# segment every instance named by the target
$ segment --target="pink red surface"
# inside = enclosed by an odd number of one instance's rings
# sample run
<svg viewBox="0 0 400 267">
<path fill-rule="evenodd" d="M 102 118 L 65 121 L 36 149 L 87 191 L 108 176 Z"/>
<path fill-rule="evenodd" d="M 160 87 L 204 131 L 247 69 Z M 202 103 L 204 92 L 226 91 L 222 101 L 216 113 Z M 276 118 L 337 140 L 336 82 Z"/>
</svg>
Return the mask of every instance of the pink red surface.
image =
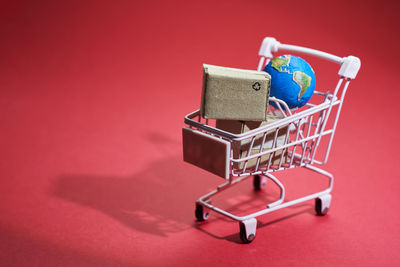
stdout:
<svg viewBox="0 0 400 267">
<path fill-rule="evenodd" d="M 317 1 L 245 1 L 147 2 L 143 4 L 130 1 L 5 1 L 0 10 L 0 115 L 0 171 L 0 262 L 2 266 L 86 266 L 90 265 L 165 266 L 302 266 L 369 266 L 398 265 L 400 260 L 400 207 L 399 137 L 399 66 L 398 3 L 387 1 L 338 1 L 322 4 Z M 223 180 L 182 162 L 181 133 L 184 115 L 198 108 L 201 88 L 201 63 L 255 69 L 259 45 L 265 36 L 275 36 L 279 41 L 316 48 L 342 56 L 353 54 L 361 58 L 363 67 L 348 93 L 327 170 L 335 174 L 336 179 L 331 210 L 326 217 L 315 217 L 312 202 L 260 217 L 256 240 L 248 245 L 239 244 L 238 224 L 214 214 L 206 225 L 194 222 L 194 201 Z M 238 213 L 261 206 L 277 194 L 276 188 L 268 187 L 266 195 L 253 193 L 250 183 L 245 183 L 216 201 Z M 288 198 L 316 189 L 318 185 L 307 172 L 297 170 L 276 175 L 288 183 Z M 319 90 L 327 89 L 335 79 L 337 68 L 317 69 Z"/>
</svg>

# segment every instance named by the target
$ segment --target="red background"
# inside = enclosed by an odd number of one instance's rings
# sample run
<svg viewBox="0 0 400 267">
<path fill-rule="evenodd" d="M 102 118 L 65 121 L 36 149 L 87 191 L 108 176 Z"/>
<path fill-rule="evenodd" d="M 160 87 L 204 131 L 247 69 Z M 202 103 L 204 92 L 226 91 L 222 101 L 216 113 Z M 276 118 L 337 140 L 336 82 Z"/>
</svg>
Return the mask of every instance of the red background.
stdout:
<svg viewBox="0 0 400 267">
<path fill-rule="evenodd" d="M 197 1 L 136 3 L 128 1 L 5 1 L 0 10 L 0 126 L 0 180 L 0 264 L 8 266 L 59 266 L 114 265 L 177 266 L 231 265 L 278 266 L 298 265 L 339 266 L 372 266 L 397 265 L 400 260 L 399 199 L 400 185 L 398 133 L 399 65 L 399 3 L 387 1 L 337 1 L 328 3 L 317 1 Z M 316 217 L 310 202 L 260 217 L 256 240 L 248 245 L 240 245 L 238 224 L 213 213 L 206 225 L 194 222 L 194 200 L 220 183 L 221 179 L 183 162 L 181 152 L 181 129 L 184 115 L 198 108 L 200 100 L 202 63 L 245 68 L 256 68 L 258 48 L 264 36 L 273 36 L 282 42 L 320 49 L 340 56 L 355 55 L 362 59 L 362 68 L 357 78 L 350 86 L 328 164 L 324 167 L 336 176 L 332 206 L 327 217 Z M 239 214 L 277 196 L 277 189 L 268 186 L 267 195 L 253 193 L 250 183 L 246 182 L 217 201 Z M 314 188 L 312 177 L 300 169 L 277 174 L 288 186 L 288 197 Z M 336 80 L 337 67 L 317 69 L 318 87 Z"/>
</svg>

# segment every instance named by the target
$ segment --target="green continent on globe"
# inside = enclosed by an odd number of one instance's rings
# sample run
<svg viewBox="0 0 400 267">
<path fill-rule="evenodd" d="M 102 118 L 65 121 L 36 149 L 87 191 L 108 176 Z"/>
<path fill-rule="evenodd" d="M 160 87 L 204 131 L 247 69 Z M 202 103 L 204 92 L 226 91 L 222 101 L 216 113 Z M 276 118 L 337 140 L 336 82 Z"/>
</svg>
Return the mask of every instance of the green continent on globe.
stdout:
<svg viewBox="0 0 400 267">
<path fill-rule="evenodd" d="M 307 90 L 311 83 L 311 77 L 308 75 L 300 71 L 295 71 L 293 74 L 293 79 L 301 88 L 301 89 L 298 96 L 298 102 L 302 96 Z"/>
<path fill-rule="evenodd" d="M 287 66 L 289 65 L 290 57 L 288 56 L 284 56 L 282 57 L 278 57 L 271 60 L 271 66 L 277 70 L 277 71 L 282 72 L 288 72 L 287 70 L 283 70 L 282 67 L 283 66 Z"/>
</svg>

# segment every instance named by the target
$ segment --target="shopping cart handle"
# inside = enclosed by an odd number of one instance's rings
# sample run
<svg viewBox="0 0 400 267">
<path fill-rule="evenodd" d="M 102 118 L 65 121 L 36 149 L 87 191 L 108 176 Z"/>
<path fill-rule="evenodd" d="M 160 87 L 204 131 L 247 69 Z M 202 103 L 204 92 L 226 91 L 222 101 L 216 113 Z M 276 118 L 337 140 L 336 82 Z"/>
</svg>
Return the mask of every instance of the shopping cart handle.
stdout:
<svg viewBox="0 0 400 267">
<path fill-rule="evenodd" d="M 314 49 L 293 45 L 283 44 L 279 42 L 273 37 L 266 37 L 263 41 L 259 51 L 259 56 L 267 58 L 273 57 L 273 53 L 277 52 L 279 50 L 292 51 L 311 55 L 322 58 L 327 60 L 332 61 L 341 65 L 341 67 L 339 71 L 339 75 L 346 78 L 353 79 L 355 78 L 361 66 L 361 62 L 360 59 L 354 56 L 343 57 L 339 57 L 335 55 Z"/>
<path fill-rule="evenodd" d="M 339 71 L 339 75 L 347 78 L 354 79 L 356 76 L 361 66 L 361 62 L 359 58 L 354 56 L 350 56 L 343 58 L 343 62 Z"/>
<path fill-rule="evenodd" d="M 271 53 L 277 52 L 278 50 L 278 45 L 280 44 L 275 38 L 271 37 L 265 37 L 263 41 L 259 51 L 259 56 L 269 58 L 270 58 L 274 55 Z"/>
</svg>

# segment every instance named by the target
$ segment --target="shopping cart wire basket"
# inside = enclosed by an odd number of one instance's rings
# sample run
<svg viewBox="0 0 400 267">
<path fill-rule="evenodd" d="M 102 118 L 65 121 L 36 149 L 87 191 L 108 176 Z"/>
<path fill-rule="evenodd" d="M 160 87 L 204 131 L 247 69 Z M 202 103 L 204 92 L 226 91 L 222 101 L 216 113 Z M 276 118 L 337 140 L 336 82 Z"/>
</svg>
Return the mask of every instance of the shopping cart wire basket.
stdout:
<svg viewBox="0 0 400 267">
<path fill-rule="evenodd" d="M 199 198 L 196 202 L 195 214 L 198 221 L 207 220 L 211 210 L 226 216 L 239 222 L 241 239 L 245 243 L 249 243 L 254 240 L 256 233 L 257 217 L 270 212 L 306 201 L 315 199 L 315 207 L 317 215 L 325 215 L 329 209 L 334 178 L 332 174 L 318 167 L 327 163 L 342 106 L 350 81 L 356 77 L 361 65 L 360 60 L 355 56 L 340 57 L 317 50 L 293 45 L 283 44 L 271 37 L 266 37 L 263 41 L 259 51 L 260 59 L 258 66 L 258 72 L 270 61 L 274 53 L 280 51 L 296 52 L 318 57 L 340 65 L 338 82 L 332 93 L 315 91 L 313 99 L 317 103 L 307 103 L 303 108 L 290 110 L 285 102 L 274 97 L 268 99 L 276 105 L 269 105 L 268 114 L 281 119 L 255 129 L 239 134 L 235 134 L 213 127 L 211 121 L 200 116 L 200 109 L 185 116 L 184 122 L 187 126 L 183 128 L 183 136 L 184 156 L 185 160 L 225 178 L 226 182 L 220 185 L 213 191 Z M 263 189 L 268 178 L 280 188 L 280 195 L 279 199 L 271 203 L 264 209 L 245 216 L 237 216 L 211 204 L 211 197 L 252 176 L 255 190 Z M 285 201 L 285 187 L 272 173 L 289 169 L 303 167 L 308 170 L 315 172 L 329 179 L 329 186 L 325 190 L 293 200 Z M 233 153 L 233 147 L 238 144 L 245 145 L 245 151 L 241 154 Z M 326 140 L 322 150 L 316 153 L 323 139 Z M 196 151 L 194 156 L 186 151 Z M 187 147 L 195 144 L 196 148 Z M 210 152 L 210 147 L 215 150 Z"/>
</svg>

